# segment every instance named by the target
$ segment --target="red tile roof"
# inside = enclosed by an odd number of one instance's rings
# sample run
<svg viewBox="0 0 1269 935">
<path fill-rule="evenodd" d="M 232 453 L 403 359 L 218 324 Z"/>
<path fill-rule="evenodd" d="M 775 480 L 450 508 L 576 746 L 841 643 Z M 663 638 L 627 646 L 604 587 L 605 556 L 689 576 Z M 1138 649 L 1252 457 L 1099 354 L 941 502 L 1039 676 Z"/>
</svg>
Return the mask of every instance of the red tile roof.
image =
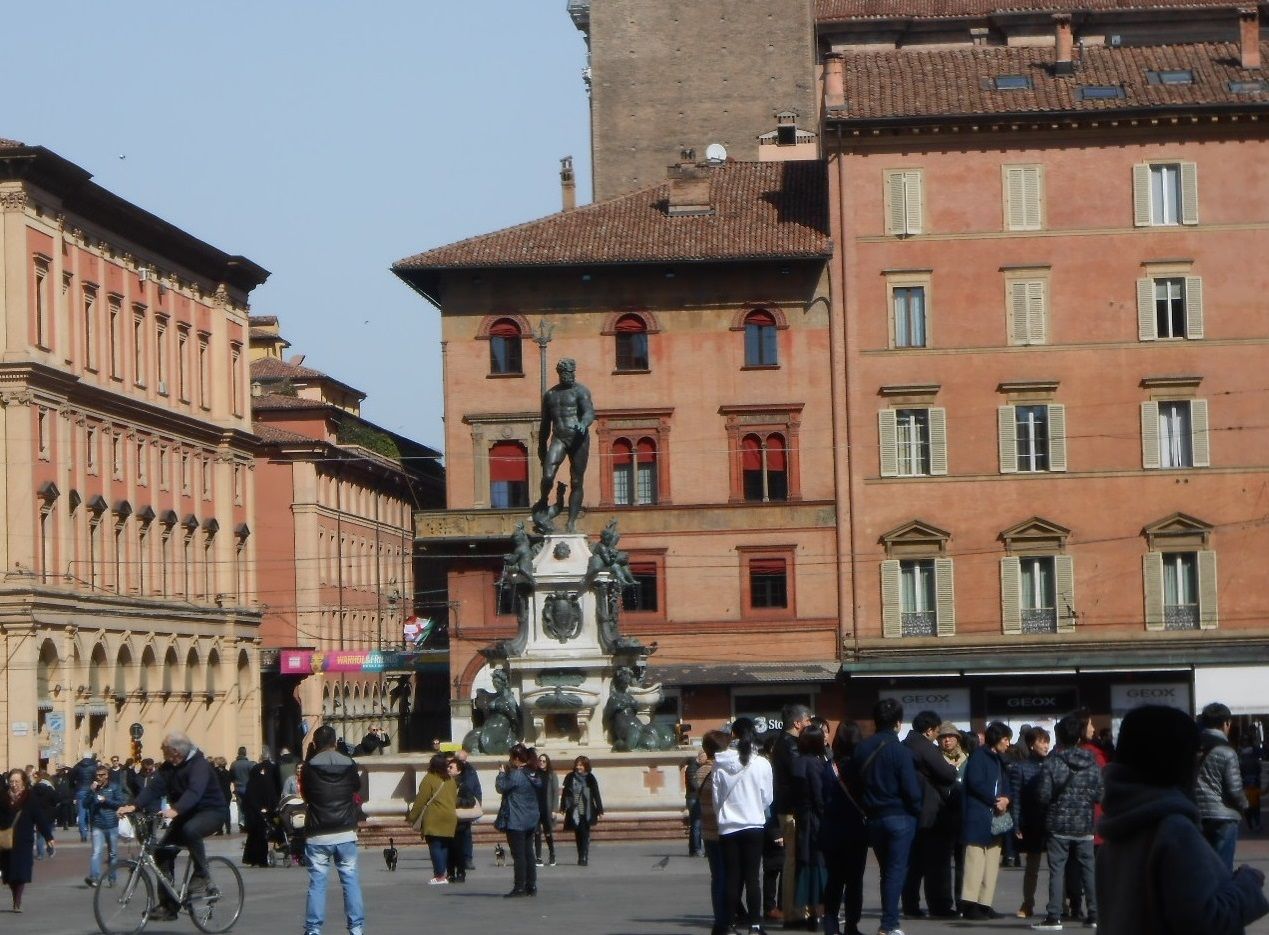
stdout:
<svg viewBox="0 0 1269 935">
<path fill-rule="evenodd" d="M 323 440 L 315 439 L 276 426 L 265 422 L 253 422 L 253 432 L 267 444 L 301 443 L 308 444 L 323 444 Z"/>
<path fill-rule="evenodd" d="M 1067 77 L 1052 74 L 1053 49 L 1040 47 L 974 47 L 938 50 L 907 49 L 845 54 L 846 107 L 830 112 L 830 119 L 867 121 L 893 118 L 1112 111 L 1236 104 L 1259 110 L 1269 103 L 1269 92 L 1234 93 L 1229 82 L 1261 78 L 1261 72 L 1247 72 L 1239 67 L 1239 49 L 1234 43 L 1200 43 L 1187 45 L 1132 47 L 1088 46 L 1079 53 L 1075 73 Z M 1187 85 L 1150 84 L 1147 73 L 1152 70 L 1191 70 L 1194 83 Z M 1111 85 L 1124 87 L 1124 98 L 1081 100 L 1081 86 Z M 993 79 L 999 75 L 1028 75 L 1033 83 L 1030 89 L 994 90 Z M 1269 62 L 1269 43 L 1262 45 L 1262 54 Z"/>
<path fill-rule="evenodd" d="M 710 169 L 712 214 L 671 216 L 667 212 L 668 180 L 595 204 L 424 252 L 397 262 L 393 270 L 409 281 L 411 272 L 451 269 L 712 261 L 729 261 L 758 258 L 786 259 L 827 257 L 831 252 L 827 214 L 827 187 L 824 166 L 818 162 L 787 162 L 779 163 L 730 163 Z"/>
<path fill-rule="evenodd" d="M 816 18 L 821 23 L 855 20 L 902 19 L 947 19 L 989 16 L 994 14 L 1019 13 L 1067 12 L 1074 13 L 1130 10 L 1212 8 L 1233 10 L 1246 5 L 1223 0 L 1066 0 L 928 0 L 817 0 Z"/>
<path fill-rule="evenodd" d="M 325 401 L 278 394 L 267 393 L 252 397 L 252 411 L 261 411 L 278 409 L 297 410 L 336 409 L 330 404 Z"/>
<path fill-rule="evenodd" d="M 300 365 L 290 363 L 274 357 L 263 357 L 252 361 L 250 365 L 250 375 L 253 380 L 288 379 L 315 380 L 330 379 L 326 373 Z"/>
</svg>

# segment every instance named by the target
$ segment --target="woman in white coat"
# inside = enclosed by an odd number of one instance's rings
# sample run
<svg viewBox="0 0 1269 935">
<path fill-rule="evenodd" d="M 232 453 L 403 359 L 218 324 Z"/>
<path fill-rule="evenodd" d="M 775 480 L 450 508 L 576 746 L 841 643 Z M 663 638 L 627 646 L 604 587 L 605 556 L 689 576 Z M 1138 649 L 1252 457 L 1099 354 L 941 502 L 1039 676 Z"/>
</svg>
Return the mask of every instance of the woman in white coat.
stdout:
<svg viewBox="0 0 1269 935">
<path fill-rule="evenodd" d="M 762 906 L 761 869 L 767 811 L 773 800 L 773 778 L 770 764 L 754 752 L 755 729 L 752 720 L 740 717 L 732 726 L 733 745 L 717 754 L 711 778 L 727 892 L 727 907 L 738 907 L 742 884 L 746 895 L 745 904 L 750 935 L 760 935 Z"/>
</svg>

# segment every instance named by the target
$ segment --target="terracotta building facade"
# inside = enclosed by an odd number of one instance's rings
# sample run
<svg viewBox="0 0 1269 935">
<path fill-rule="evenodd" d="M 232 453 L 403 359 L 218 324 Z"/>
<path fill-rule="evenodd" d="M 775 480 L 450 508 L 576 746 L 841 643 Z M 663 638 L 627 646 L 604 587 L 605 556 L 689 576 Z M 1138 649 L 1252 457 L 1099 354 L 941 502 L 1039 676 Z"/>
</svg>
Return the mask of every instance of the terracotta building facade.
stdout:
<svg viewBox="0 0 1269 935">
<path fill-rule="evenodd" d="M 130 725 L 141 724 L 145 751 L 155 755 L 164 730 L 182 729 L 207 751 L 220 754 L 257 735 L 260 712 L 252 456 L 247 368 L 248 294 L 269 275 L 249 260 L 223 253 L 96 185 L 87 172 L 42 147 L 5 142 L 0 143 L 0 269 L 4 284 L 5 352 L 0 368 L 0 434 L 4 447 L 3 626 L 0 630 L 0 759 L 9 764 L 72 761 L 85 752 L 127 755 Z"/>
<path fill-rule="evenodd" d="M 557 360 L 571 357 L 596 403 L 582 528 L 593 536 L 616 518 L 639 588 L 625 594 L 622 630 L 658 646 L 651 675 L 667 685 L 667 700 L 658 716 L 668 721 L 721 722 L 739 711 L 770 718 L 789 697 L 813 698 L 836 677 L 839 629 L 831 430 L 825 179 L 819 162 L 676 166 L 669 179 L 624 196 L 413 257 L 396 264 L 396 273 L 441 309 L 444 347 L 448 509 L 417 515 L 420 553 L 448 555 L 454 737 L 470 727 L 468 702 L 475 687 L 490 687 L 481 647 L 515 634 L 510 602 L 496 587 L 510 534 L 539 494 L 538 436 L 543 375 L 553 385 Z M 551 338 L 544 353 L 535 340 L 545 321 Z"/>
<path fill-rule="evenodd" d="M 258 316 L 251 321 L 251 404 L 255 433 L 262 439 L 255 466 L 259 517 L 258 554 L 263 576 L 259 596 L 262 607 L 264 734 L 270 745 L 300 751 L 305 734 L 328 722 L 353 746 L 373 727 L 384 727 L 392 739 L 389 750 L 406 749 L 415 710 L 437 707 L 436 695 L 446 696 L 443 632 L 429 636 L 427 659 L 400 670 L 385 665 L 380 654 L 405 649 L 404 625 L 409 618 L 434 613 L 427 605 L 436 597 L 419 586 L 413 556 L 413 513 L 443 500 L 443 472 L 437 452 L 369 423 L 360 413 L 365 394 L 305 364 L 301 355 L 283 356 L 287 346 L 274 316 Z"/>
<path fill-rule="evenodd" d="M 1257 493 L 1269 464 L 1259 368 L 1269 324 L 1261 281 L 1246 261 L 1266 247 L 1269 187 L 1264 167 L 1266 94 L 1257 14 L 1220 8 L 1146 18 L 1135 12 L 1044 12 L 1010 18 L 877 17 L 846 3 L 832 26 L 822 22 L 827 112 L 825 133 L 842 290 L 834 294 L 834 318 L 844 323 L 833 366 L 846 374 L 847 409 L 841 429 L 851 453 L 842 549 L 854 557 L 850 604 L 843 616 L 848 700 L 859 717 L 879 693 L 941 699 L 958 721 L 1046 722 L 1081 704 L 1113 720 L 1145 696 L 1187 708 L 1219 696 L 1247 715 L 1269 709 L 1254 689 L 1262 671 L 1246 665 L 1269 644 L 1269 613 L 1253 581 L 1266 540 Z M 910 31 L 896 43 L 899 18 Z"/>
</svg>

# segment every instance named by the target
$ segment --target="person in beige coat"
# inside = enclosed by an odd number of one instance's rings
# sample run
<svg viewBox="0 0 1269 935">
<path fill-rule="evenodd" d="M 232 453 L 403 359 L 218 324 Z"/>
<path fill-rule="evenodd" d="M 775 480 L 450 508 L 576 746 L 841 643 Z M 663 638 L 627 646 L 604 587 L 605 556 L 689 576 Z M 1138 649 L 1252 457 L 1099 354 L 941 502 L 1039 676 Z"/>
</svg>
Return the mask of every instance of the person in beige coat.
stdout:
<svg viewBox="0 0 1269 935">
<path fill-rule="evenodd" d="M 447 874 L 449 857 L 458 823 L 456 811 L 458 791 L 456 777 L 458 770 L 457 763 L 449 759 L 443 754 L 436 754 L 430 760 L 429 767 L 407 816 L 411 826 L 420 831 L 428 846 L 434 874 L 428 885 L 444 885 L 448 883 Z"/>
</svg>

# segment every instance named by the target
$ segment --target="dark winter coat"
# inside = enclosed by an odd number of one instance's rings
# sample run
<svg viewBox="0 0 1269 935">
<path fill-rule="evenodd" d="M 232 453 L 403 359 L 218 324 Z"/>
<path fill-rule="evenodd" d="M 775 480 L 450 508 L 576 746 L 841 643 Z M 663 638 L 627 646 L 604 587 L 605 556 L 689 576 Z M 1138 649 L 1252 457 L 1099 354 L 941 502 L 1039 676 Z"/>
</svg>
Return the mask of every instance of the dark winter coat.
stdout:
<svg viewBox="0 0 1269 935">
<path fill-rule="evenodd" d="M 921 816 L 924 800 L 924 795 L 911 751 L 901 743 L 894 731 L 879 731 L 858 746 L 855 751 L 852 769 L 852 789 L 861 789 L 860 804 L 870 818 L 900 815 Z"/>
<path fill-rule="evenodd" d="M 167 798 L 170 807 L 183 817 L 193 812 L 209 809 L 221 810 L 226 805 L 215 777 L 214 768 L 200 750 L 195 749 L 177 766 L 166 762 L 158 768 L 153 779 L 136 798 L 137 808 L 143 811 L 163 797 Z"/>
<path fill-rule="evenodd" d="M 575 784 L 576 770 L 565 777 L 561 784 L 562 789 L 560 801 L 560 810 L 564 815 L 564 830 L 575 830 L 576 824 L 573 815 L 573 811 L 577 794 L 574 788 Z M 589 824 L 593 826 L 604 810 L 597 780 L 592 772 L 586 772 L 585 777 L 585 782 L 590 794 L 592 813 L 589 817 Z"/>
<path fill-rule="evenodd" d="M 123 788 L 113 782 L 109 782 L 102 789 L 94 791 L 90 789 L 85 796 L 85 806 L 90 827 L 107 831 L 116 830 L 120 824 L 117 809 L 127 804 L 128 797 Z"/>
<path fill-rule="evenodd" d="M 509 768 L 508 770 L 499 772 L 495 781 L 495 790 L 503 796 L 499 811 L 495 821 L 495 827 L 502 831 L 533 831 L 540 821 L 540 810 L 535 787 L 524 768 Z"/>
<path fill-rule="evenodd" d="M 835 764 L 831 762 L 824 765 L 821 785 L 824 803 L 818 846 L 823 853 L 837 854 L 852 851 L 867 838 L 864 814 L 861 807 L 851 799 L 843 785 L 851 771 L 850 760 L 845 760 Z"/>
<path fill-rule="evenodd" d="M 1245 866 L 1232 873 L 1205 841 L 1199 826 L 1199 810 L 1179 789 L 1146 785 L 1121 765 L 1113 764 L 1106 769 L 1104 814 L 1099 829 L 1104 841 L 1095 861 L 1100 930 L 1118 935 L 1243 935 L 1246 926 L 1269 912 L 1269 903 L 1254 872 Z"/>
<path fill-rule="evenodd" d="M 951 797 L 958 778 L 956 769 L 942 755 L 937 745 L 914 730 L 910 730 L 902 742 L 913 754 L 923 790 L 923 803 L 918 827 L 927 829 L 935 826 L 941 807 Z"/>
<path fill-rule="evenodd" d="M 995 813 L 995 801 L 998 796 L 1014 797 L 1000 755 L 984 746 L 978 748 L 970 755 L 963 778 L 963 820 L 961 834 L 963 843 L 982 847 L 990 847 L 1000 837 L 991 832 L 991 820 Z"/>
<path fill-rule="evenodd" d="M 251 772 L 256 763 L 245 756 L 240 756 L 230 764 L 230 771 L 232 776 L 234 792 L 241 797 L 245 792 L 247 783 Z"/>
<path fill-rule="evenodd" d="M 777 815 L 793 814 L 794 763 L 799 759 L 796 736 L 782 729 L 772 748 L 770 759 L 773 782 L 773 813 Z"/>
<path fill-rule="evenodd" d="M 1041 778 L 1043 761 L 1032 756 L 1026 755 L 1018 759 L 1008 762 L 1005 767 L 1014 795 L 1010 805 L 1010 812 L 1014 821 L 1014 832 L 1020 832 L 1022 836 L 1019 848 L 1023 853 L 1045 853 L 1047 835 L 1045 823 L 1047 808 L 1039 799 L 1039 786 Z"/>
<path fill-rule="evenodd" d="M 332 750 L 316 753 L 305 765 L 300 777 L 301 794 L 307 805 L 305 833 L 310 836 L 353 831 L 357 829 L 360 810 L 356 797 L 360 790 L 360 776 L 355 761 Z"/>
<path fill-rule="evenodd" d="M 1045 827 L 1050 834 L 1073 838 L 1091 838 L 1094 830 L 1094 808 L 1101 801 L 1103 793 L 1102 772 L 1092 754 L 1082 747 L 1065 747 L 1054 751 L 1044 761 L 1038 793 L 1038 801 L 1047 808 Z"/>
<path fill-rule="evenodd" d="M 51 819 L 40 806 L 38 801 L 28 794 L 22 803 L 14 805 L 5 792 L 0 798 L 0 829 L 14 828 L 14 849 L 0 852 L 0 874 L 6 884 L 30 883 L 33 878 L 35 837 L 37 833 L 51 844 L 54 839 L 54 831 Z"/>
<path fill-rule="evenodd" d="M 823 854 L 819 846 L 825 804 L 823 782 L 826 762 L 822 757 L 800 755 L 793 763 L 793 784 L 791 800 L 797 828 L 796 842 L 797 852 L 796 859 L 801 864 L 821 866 L 824 862 Z"/>
<path fill-rule="evenodd" d="M 72 774 L 73 787 L 77 794 L 85 793 L 95 780 L 97 765 L 95 758 L 84 757 L 73 767 Z"/>
<path fill-rule="evenodd" d="M 1249 805 L 1243 788 L 1238 754 L 1221 731 L 1213 729 L 1207 729 L 1202 732 L 1201 743 L 1202 752 L 1195 787 L 1195 797 L 1202 820 L 1229 821 L 1238 822 Z"/>
</svg>

